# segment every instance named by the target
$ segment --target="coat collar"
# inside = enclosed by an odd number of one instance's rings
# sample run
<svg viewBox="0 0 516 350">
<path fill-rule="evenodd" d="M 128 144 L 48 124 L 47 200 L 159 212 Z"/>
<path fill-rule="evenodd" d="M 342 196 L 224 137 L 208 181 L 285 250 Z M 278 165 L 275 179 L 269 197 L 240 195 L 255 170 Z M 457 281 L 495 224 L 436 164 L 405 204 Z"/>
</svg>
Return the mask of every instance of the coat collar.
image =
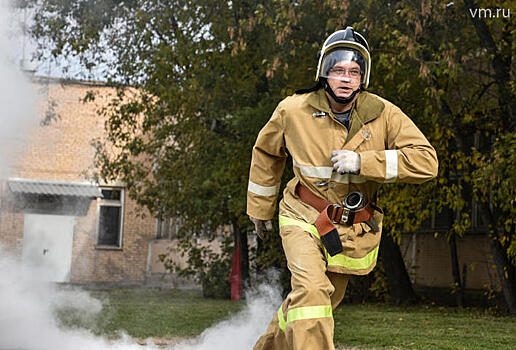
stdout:
<svg viewBox="0 0 516 350">
<path fill-rule="evenodd" d="M 353 109 L 353 116 L 357 115 L 364 124 L 376 119 L 383 111 L 385 104 L 373 95 L 366 91 L 361 91 L 358 96 Z M 326 95 L 324 89 L 319 89 L 308 96 L 307 102 L 313 107 L 321 111 L 329 113 L 331 109 Z"/>
<path fill-rule="evenodd" d="M 361 91 L 358 96 L 354 106 L 351 118 L 352 119 L 351 126 L 348 134 L 347 141 L 350 141 L 357 132 L 366 124 L 380 116 L 385 107 L 384 103 L 374 95 L 366 91 Z M 324 89 L 319 89 L 308 96 L 307 101 L 311 106 L 320 111 L 330 113 L 331 110 L 328 99 L 325 93 Z"/>
</svg>

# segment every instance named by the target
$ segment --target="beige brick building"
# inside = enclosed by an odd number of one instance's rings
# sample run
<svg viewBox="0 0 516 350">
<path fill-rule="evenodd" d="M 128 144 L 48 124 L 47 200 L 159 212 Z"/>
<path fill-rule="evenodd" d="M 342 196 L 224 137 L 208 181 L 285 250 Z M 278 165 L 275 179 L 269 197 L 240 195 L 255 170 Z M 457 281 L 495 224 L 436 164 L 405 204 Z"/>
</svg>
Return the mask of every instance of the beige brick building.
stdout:
<svg viewBox="0 0 516 350">
<path fill-rule="evenodd" d="M 96 112 L 99 106 L 106 104 L 115 92 L 113 88 L 99 84 L 79 82 L 62 83 L 58 80 L 35 78 L 33 82 L 42 100 L 33 130 L 27 130 L 26 141 L 21 149 L 13 150 L 16 159 L 10 171 L 9 179 L 2 179 L 0 210 L 0 242 L 6 249 L 43 268 L 49 279 L 61 282 L 83 283 L 96 282 L 143 283 L 152 271 L 152 262 L 157 263 L 148 250 L 155 238 L 156 230 L 155 219 L 148 213 L 141 219 L 141 209 L 128 197 L 122 184 L 111 184 L 101 185 L 89 183 L 86 174 L 92 170 L 95 150 L 91 144 L 92 139 L 104 136 L 104 120 Z M 93 91 L 97 97 L 94 102 L 82 103 L 87 91 Z M 47 125 L 38 125 L 47 116 Z"/>
</svg>

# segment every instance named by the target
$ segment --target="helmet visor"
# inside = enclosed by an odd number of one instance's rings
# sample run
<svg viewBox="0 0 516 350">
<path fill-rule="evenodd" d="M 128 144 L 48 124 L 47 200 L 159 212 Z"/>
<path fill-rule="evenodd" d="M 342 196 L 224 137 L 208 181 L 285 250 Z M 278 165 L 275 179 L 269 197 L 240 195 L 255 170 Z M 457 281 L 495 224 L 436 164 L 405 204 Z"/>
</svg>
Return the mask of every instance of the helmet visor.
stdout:
<svg viewBox="0 0 516 350">
<path fill-rule="evenodd" d="M 362 55 L 358 51 L 350 49 L 338 49 L 328 53 L 323 59 L 320 77 L 335 79 L 349 82 L 358 80 L 363 83 L 364 72 L 365 68 L 365 61 Z M 358 65 L 350 65 L 348 64 L 354 62 Z"/>
</svg>

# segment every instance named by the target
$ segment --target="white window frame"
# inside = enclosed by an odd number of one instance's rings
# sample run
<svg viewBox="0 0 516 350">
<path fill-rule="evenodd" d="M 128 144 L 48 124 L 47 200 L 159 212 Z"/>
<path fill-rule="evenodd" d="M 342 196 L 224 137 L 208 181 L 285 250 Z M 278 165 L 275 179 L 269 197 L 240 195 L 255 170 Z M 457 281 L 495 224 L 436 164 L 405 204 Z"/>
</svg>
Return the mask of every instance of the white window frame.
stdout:
<svg viewBox="0 0 516 350">
<path fill-rule="evenodd" d="M 99 189 L 100 191 L 105 190 L 120 190 L 120 200 L 110 200 L 102 198 L 97 198 L 97 209 L 96 232 L 97 230 L 96 239 L 96 249 L 113 250 L 122 250 L 123 248 L 124 219 L 125 207 L 125 190 L 123 187 L 109 186 L 100 186 Z M 102 206 L 107 207 L 120 207 L 120 218 L 118 244 L 116 245 L 111 245 L 99 244 L 100 224 L 100 214 Z"/>
</svg>

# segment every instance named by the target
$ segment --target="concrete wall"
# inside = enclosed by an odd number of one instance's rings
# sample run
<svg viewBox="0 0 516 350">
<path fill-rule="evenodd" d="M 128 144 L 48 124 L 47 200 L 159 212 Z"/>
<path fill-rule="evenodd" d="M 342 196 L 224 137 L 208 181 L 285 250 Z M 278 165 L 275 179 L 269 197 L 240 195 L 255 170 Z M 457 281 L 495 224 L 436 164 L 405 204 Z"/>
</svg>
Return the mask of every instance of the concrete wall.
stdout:
<svg viewBox="0 0 516 350">
<path fill-rule="evenodd" d="M 419 233 L 414 235 L 403 235 L 401 248 L 407 268 L 417 286 L 449 288 L 453 286 L 453 282 L 450 247 L 447 241 L 442 237 L 434 238 L 433 234 Z M 492 255 L 489 249 L 489 243 L 485 235 L 468 235 L 461 239 L 457 240 L 458 257 L 461 274 L 465 265 L 466 269 L 466 289 L 485 289 L 492 288 L 498 290 L 500 286 Z"/>
</svg>

